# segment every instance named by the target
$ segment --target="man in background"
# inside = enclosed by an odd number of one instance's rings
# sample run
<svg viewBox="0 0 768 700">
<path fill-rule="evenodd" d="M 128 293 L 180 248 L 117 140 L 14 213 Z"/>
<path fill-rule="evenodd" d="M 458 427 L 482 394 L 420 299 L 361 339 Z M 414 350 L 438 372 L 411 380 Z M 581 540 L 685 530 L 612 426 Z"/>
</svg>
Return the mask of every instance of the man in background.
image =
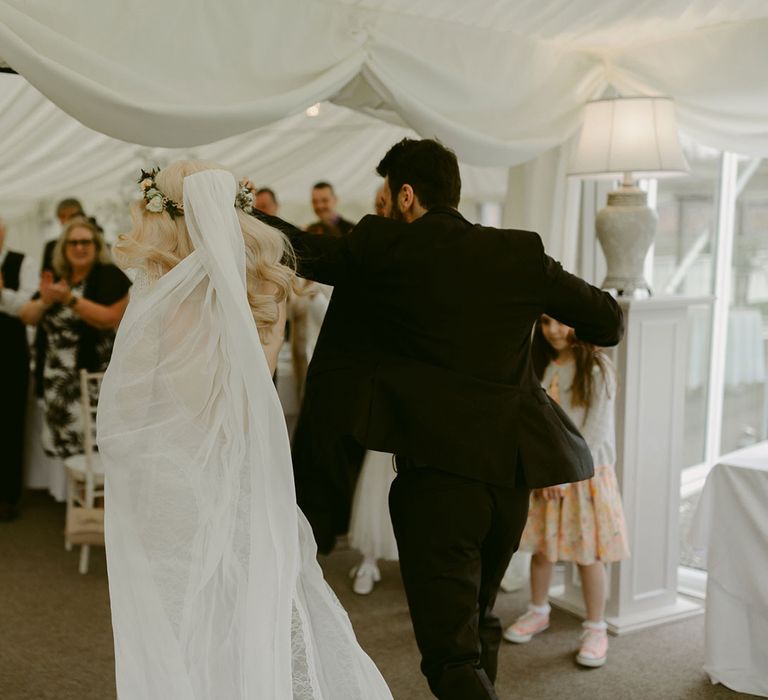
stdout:
<svg viewBox="0 0 768 700">
<path fill-rule="evenodd" d="M 313 186 L 311 200 L 313 209 L 319 220 L 308 226 L 306 230 L 311 233 L 329 235 L 338 237 L 346 235 L 354 227 L 353 223 L 342 218 L 336 211 L 338 201 L 333 187 L 329 182 L 320 181 Z"/>
<path fill-rule="evenodd" d="M 273 190 L 267 187 L 261 187 L 256 192 L 254 202 L 254 206 L 258 209 L 272 216 L 277 216 L 279 209 L 279 203 Z"/>
<path fill-rule="evenodd" d="M 29 372 L 29 354 L 25 328 L 18 317 L 19 309 L 34 295 L 38 285 L 37 263 L 29 257 L 17 252 L 9 251 L 5 248 L 6 225 L 0 218 L 0 384 L 2 391 L 0 398 L 0 443 L 2 450 L 0 457 L 0 522 L 14 520 L 18 515 L 18 506 L 22 490 L 23 468 L 23 453 Z"/>
<path fill-rule="evenodd" d="M 82 205 L 79 200 L 72 198 L 65 198 L 58 203 L 56 210 L 56 216 L 60 224 L 60 233 L 64 229 L 67 223 L 76 216 L 85 216 Z M 55 238 L 45 243 L 43 254 L 43 259 L 41 272 L 53 270 L 52 259 L 55 246 L 58 239 L 58 233 Z"/>
<path fill-rule="evenodd" d="M 289 318 L 291 325 L 291 343 L 294 374 L 299 400 L 302 396 L 308 365 L 331 291 L 331 287 L 319 285 L 310 281 L 303 281 L 304 294 L 300 296 L 292 298 L 289 310 Z M 312 208 L 319 219 L 305 228 L 308 233 L 338 237 L 346 235 L 354 227 L 353 223 L 342 218 L 336 211 L 338 201 L 333 187 L 329 182 L 322 181 L 314 184 L 311 195 Z M 310 308 L 313 304 L 318 320 L 313 330 L 308 328 Z M 258 198 L 254 206 L 266 213 L 271 213 L 258 205 Z"/>
</svg>

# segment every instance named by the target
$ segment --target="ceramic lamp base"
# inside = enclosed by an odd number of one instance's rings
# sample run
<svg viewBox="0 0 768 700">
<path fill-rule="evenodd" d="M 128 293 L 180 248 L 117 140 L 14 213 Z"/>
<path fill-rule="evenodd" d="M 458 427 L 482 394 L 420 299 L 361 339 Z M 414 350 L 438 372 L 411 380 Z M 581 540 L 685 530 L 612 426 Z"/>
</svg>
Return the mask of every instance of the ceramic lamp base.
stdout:
<svg viewBox="0 0 768 700">
<path fill-rule="evenodd" d="M 635 187 L 623 187 L 609 194 L 607 206 L 598 213 L 596 219 L 596 233 L 607 262 L 607 275 L 602 284 L 603 289 L 614 291 L 619 296 L 637 298 L 650 297 L 651 290 L 644 276 L 644 263 L 655 234 L 657 219 L 655 212 L 648 207 L 646 193 Z"/>
</svg>

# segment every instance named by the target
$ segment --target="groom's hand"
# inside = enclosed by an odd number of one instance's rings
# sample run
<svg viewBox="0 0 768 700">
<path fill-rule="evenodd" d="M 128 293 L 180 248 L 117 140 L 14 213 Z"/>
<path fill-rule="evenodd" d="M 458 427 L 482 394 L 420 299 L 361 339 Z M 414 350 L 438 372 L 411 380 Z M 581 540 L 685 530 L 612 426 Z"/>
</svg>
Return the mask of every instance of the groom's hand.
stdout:
<svg viewBox="0 0 768 700">
<path fill-rule="evenodd" d="M 246 177 L 241 181 L 243 186 L 252 192 L 255 198 L 257 192 L 257 188 L 254 184 L 250 179 Z"/>
</svg>

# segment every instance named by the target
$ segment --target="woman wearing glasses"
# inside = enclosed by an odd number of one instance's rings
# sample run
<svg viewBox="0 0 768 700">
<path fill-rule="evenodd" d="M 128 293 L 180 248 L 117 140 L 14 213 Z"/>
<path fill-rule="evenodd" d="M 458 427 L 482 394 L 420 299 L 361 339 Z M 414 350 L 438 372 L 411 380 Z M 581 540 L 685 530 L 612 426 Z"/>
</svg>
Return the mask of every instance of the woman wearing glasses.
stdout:
<svg viewBox="0 0 768 700">
<path fill-rule="evenodd" d="M 47 334 L 48 344 L 43 375 L 45 418 L 43 445 L 49 455 L 65 458 L 82 452 L 79 371 L 103 371 L 110 360 L 115 331 L 127 306 L 130 281 L 110 260 L 109 252 L 99 228 L 87 218 L 77 217 L 69 222 L 56 244 L 53 255 L 53 265 L 56 277 L 50 272 L 43 273 L 38 294 L 20 310 L 20 320 L 29 325 L 41 325 Z"/>
</svg>

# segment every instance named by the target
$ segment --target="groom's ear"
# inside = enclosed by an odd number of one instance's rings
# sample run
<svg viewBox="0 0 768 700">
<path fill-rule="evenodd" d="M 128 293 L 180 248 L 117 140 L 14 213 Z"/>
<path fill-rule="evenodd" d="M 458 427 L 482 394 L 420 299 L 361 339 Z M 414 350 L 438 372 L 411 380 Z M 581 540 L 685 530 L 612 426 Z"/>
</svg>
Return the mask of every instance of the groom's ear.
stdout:
<svg viewBox="0 0 768 700">
<path fill-rule="evenodd" d="M 425 214 L 426 210 L 422 205 L 412 186 L 408 184 L 403 184 L 399 192 L 397 198 L 397 205 L 402 217 L 407 223 L 411 223 Z"/>
<path fill-rule="evenodd" d="M 406 183 L 401 188 L 397 195 L 397 203 L 400 211 L 404 213 L 410 210 L 418 200 L 418 199 L 412 187 Z"/>
</svg>

